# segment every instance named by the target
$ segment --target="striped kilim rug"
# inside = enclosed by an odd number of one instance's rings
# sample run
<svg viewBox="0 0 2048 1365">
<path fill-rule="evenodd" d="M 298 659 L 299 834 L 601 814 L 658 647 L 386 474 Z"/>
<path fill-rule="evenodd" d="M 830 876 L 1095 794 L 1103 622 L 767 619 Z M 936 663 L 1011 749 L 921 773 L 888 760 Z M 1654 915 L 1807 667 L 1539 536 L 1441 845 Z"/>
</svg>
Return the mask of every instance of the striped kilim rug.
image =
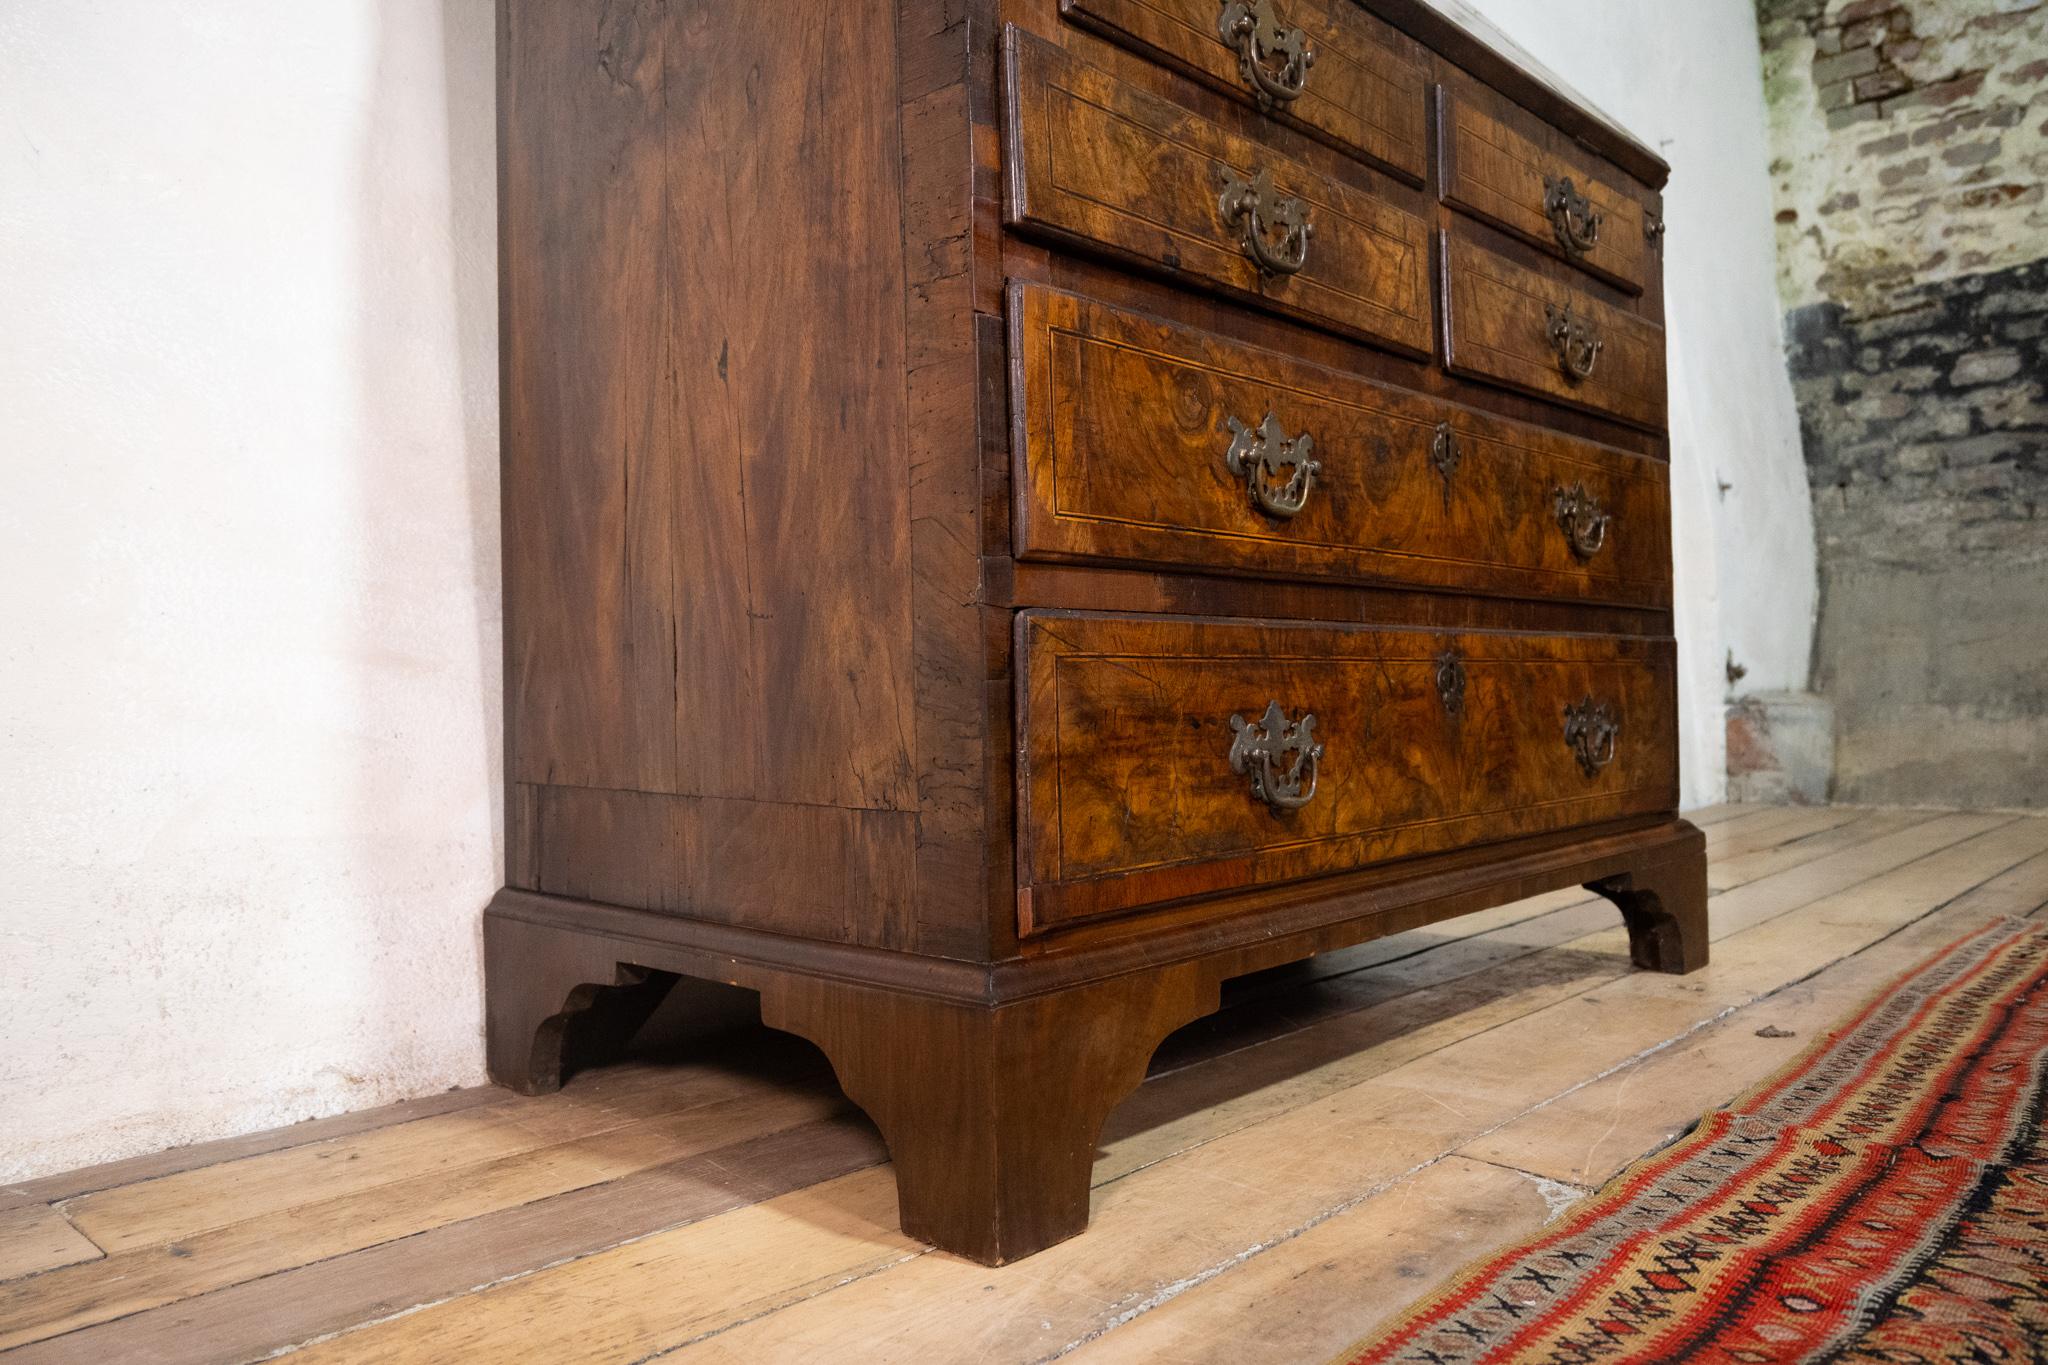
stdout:
<svg viewBox="0 0 2048 1365">
<path fill-rule="evenodd" d="M 1788 1068 L 1569 1211 L 1536 1239 L 1477 1264 L 1381 1335 L 1339 1358 L 1352 1364 L 1476 1365 L 1480 1362 L 1939 1362 L 2048 1360 L 2048 1138 L 2042 1127 L 2048 1092 L 2048 925 L 2002 919 L 1955 942 L 1899 981 Z"/>
</svg>

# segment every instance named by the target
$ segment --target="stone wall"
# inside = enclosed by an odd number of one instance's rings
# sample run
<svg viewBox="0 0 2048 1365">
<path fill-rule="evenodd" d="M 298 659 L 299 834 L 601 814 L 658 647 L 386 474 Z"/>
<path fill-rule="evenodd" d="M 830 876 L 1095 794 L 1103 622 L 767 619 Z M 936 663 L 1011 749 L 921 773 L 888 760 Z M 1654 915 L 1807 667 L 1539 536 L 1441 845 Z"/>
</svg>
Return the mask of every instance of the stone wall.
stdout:
<svg viewBox="0 0 2048 1365">
<path fill-rule="evenodd" d="M 1835 799 L 1920 804 L 2048 806 L 2048 278 L 2048 4 L 2036 0 L 1758 0 L 1772 132 L 1787 343 L 1814 502 L 1822 590 L 1813 683 L 1835 707 Z"/>
</svg>

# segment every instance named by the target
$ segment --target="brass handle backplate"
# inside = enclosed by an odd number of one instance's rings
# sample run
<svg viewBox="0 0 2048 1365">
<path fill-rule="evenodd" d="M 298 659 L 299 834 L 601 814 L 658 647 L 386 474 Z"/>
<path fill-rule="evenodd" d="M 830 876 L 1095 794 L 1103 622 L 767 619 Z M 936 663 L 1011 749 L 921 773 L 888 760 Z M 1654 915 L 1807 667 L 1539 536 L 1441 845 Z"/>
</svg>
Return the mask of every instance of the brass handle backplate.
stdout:
<svg viewBox="0 0 2048 1365">
<path fill-rule="evenodd" d="M 1571 382 L 1578 383 L 1592 378 L 1605 343 L 1593 326 L 1574 314 L 1570 304 L 1561 307 L 1546 303 L 1547 333 L 1565 375 Z"/>
<path fill-rule="evenodd" d="M 1544 208 L 1559 244 L 1570 257 L 1582 257 L 1597 247 L 1604 216 L 1579 192 L 1570 177 L 1556 178 L 1545 175 Z"/>
<path fill-rule="evenodd" d="M 1225 225 L 1235 230 L 1245 251 L 1265 276 L 1293 276 L 1305 267 L 1314 228 L 1300 199 L 1278 194 L 1273 188 L 1270 171 L 1260 168 L 1248 182 L 1226 166 L 1222 171 L 1223 188 L 1218 204 Z"/>
<path fill-rule="evenodd" d="M 1554 493 L 1554 507 L 1557 523 L 1566 536 L 1573 552 L 1582 561 L 1589 560 L 1599 554 L 1606 544 L 1612 518 L 1581 482 L 1567 487 L 1558 487 Z"/>
<path fill-rule="evenodd" d="M 1446 511 L 1450 509 L 1454 477 L 1463 457 L 1452 425 L 1447 421 L 1436 425 L 1430 448 L 1430 461 L 1443 483 L 1443 497 Z"/>
<path fill-rule="evenodd" d="M 1257 429 L 1248 428 L 1233 416 L 1226 419 L 1233 439 L 1224 457 L 1230 474 L 1246 480 L 1255 508 L 1280 519 L 1292 519 L 1304 510 L 1322 464 L 1310 457 L 1314 449 L 1313 439 L 1307 432 L 1290 440 L 1275 415 L 1269 412 Z"/>
<path fill-rule="evenodd" d="M 1578 704 L 1565 706 L 1565 743 L 1572 750 L 1586 778 L 1595 778 L 1615 757 L 1620 726 L 1614 706 L 1596 700 L 1589 694 Z"/>
<path fill-rule="evenodd" d="M 1463 713 L 1467 683 L 1467 674 L 1461 657 L 1454 649 L 1439 656 L 1436 661 L 1436 683 L 1440 701 L 1447 715 L 1454 718 Z"/>
<path fill-rule="evenodd" d="M 1218 28 L 1224 42 L 1238 53 L 1241 75 L 1262 107 L 1272 108 L 1290 103 L 1302 95 L 1316 55 L 1301 29 L 1281 25 L 1270 0 L 1226 0 L 1219 15 Z"/>
<path fill-rule="evenodd" d="M 1308 805 L 1315 797 L 1324 745 L 1314 740 L 1315 716 L 1307 713 L 1292 723 L 1278 701 L 1271 700 L 1260 722 L 1249 722 L 1241 715 L 1232 715 L 1229 724 L 1235 736 L 1228 757 L 1233 772 L 1249 778 L 1252 794 L 1275 811 L 1295 811 Z"/>
</svg>

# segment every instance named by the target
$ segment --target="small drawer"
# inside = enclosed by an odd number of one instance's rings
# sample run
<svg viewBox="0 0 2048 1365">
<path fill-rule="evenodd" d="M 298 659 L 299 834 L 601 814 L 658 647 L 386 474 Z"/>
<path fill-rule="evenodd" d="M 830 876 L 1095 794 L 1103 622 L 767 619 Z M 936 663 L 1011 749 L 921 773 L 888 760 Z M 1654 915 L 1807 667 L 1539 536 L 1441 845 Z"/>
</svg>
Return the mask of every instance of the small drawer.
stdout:
<svg viewBox="0 0 2048 1365">
<path fill-rule="evenodd" d="M 1415 355 L 1426 356 L 1432 346 L 1427 229 L 1422 220 L 1347 184 L 1335 182 L 1275 152 L 1070 56 L 1061 48 L 1013 28 L 1006 33 L 1007 222 L 1098 248 L 1268 309 Z"/>
<path fill-rule="evenodd" d="M 1197 567 L 1267 576 L 1364 580 L 1505 594 L 1659 607 L 1670 603 L 1668 471 L 1661 461 L 1490 416 L 1065 292 L 1015 283 L 1009 299 L 1016 457 L 1016 550 L 1020 557 Z"/>
<path fill-rule="evenodd" d="M 1030 934 L 1173 901 L 1364 868 L 1377 862 L 1676 809 L 1675 647 L 1670 640 L 1493 633 L 1448 634 L 1364 627 L 1026 612 L 1018 619 L 1020 932 Z"/>
<path fill-rule="evenodd" d="M 1667 420 L 1664 328 L 1551 275 L 1521 265 L 1452 233 L 1444 243 L 1446 365 L 1450 370 L 1604 414 L 1652 431 L 1663 431 Z"/>
<path fill-rule="evenodd" d="M 1230 94 L 1419 185 L 1427 170 L 1426 112 L 1427 70 L 1408 54 L 1407 41 L 1349 0 L 1061 0 L 1063 15 Z"/>
<path fill-rule="evenodd" d="M 1502 109 L 1485 107 L 1473 98 L 1440 86 L 1441 192 L 1445 203 L 1507 231 L 1545 251 L 1634 294 L 1641 294 L 1659 272 L 1662 234 L 1661 200 L 1606 164 L 1573 147 L 1563 135 Z"/>
</svg>

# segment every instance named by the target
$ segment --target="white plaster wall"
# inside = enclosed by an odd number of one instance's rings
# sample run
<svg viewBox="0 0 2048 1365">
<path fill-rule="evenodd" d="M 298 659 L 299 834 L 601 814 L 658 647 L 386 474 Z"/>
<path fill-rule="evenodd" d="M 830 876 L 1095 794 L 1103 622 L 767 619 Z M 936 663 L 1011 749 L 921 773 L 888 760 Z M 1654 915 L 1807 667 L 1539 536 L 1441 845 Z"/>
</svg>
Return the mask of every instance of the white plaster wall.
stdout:
<svg viewBox="0 0 2048 1365">
<path fill-rule="evenodd" d="M 1725 671 L 1728 654 L 1748 670 L 1743 691 L 1803 690 L 1808 686 L 1817 588 L 1813 524 L 1797 415 L 1782 347 L 1768 134 L 1753 0 L 1438 0 L 1447 11 L 1474 10 L 1671 163 L 1666 260 L 1684 791 L 1688 806 L 1718 801 L 1726 790 Z"/>
<path fill-rule="evenodd" d="M 0 1180 L 344 1110 L 481 1080 L 477 914 L 498 881 L 499 702 L 491 4 L 485 0 L 7 0 L 0 4 L 0 976 Z"/>
<path fill-rule="evenodd" d="M 5 0 L 0 13 L 0 816 L 0 1180 L 344 1110 L 481 1079 L 477 912 L 501 878 L 491 0 Z M 1762 105 L 1749 0 L 1485 0 L 1493 21 L 1675 161 L 1669 216 L 1687 798 L 1705 803 L 1722 789 L 1722 654 L 1731 644 L 1758 687 L 1804 685 L 1813 589 L 1811 538 L 1791 400 L 1780 357 Z"/>
</svg>

